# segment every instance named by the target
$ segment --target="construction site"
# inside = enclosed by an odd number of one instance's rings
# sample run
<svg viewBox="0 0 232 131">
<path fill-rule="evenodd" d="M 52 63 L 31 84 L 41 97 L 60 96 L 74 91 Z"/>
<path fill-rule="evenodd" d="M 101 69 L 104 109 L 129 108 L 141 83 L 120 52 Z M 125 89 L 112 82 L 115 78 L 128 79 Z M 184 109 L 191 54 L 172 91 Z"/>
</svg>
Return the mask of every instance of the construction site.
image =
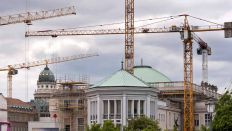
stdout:
<svg viewBox="0 0 232 131">
<path fill-rule="evenodd" d="M 178 131 L 200 131 L 202 125 L 211 128 L 215 105 L 225 91 L 231 87 L 218 85 L 219 78 L 225 81 L 230 76 L 223 76 L 232 72 L 222 69 L 231 66 L 230 61 L 222 62 L 223 56 L 213 58 L 220 55 L 217 50 L 223 50 L 210 43 L 219 44 L 232 37 L 232 21 L 214 21 L 210 18 L 195 15 L 191 15 L 191 11 L 186 11 L 180 10 L 179 14 L 165 13 L 170 15 L 157 14 L 151 17 L 138 11 L 139 17 L 135 19 L 137 9 L 142 10 L 152 2 L 145 4 L 132 0 L 123 0 L 119 2 L 120 8 L 115 15 L 113 7 L 108 13 L 116 16 L 120 14 L 119 21 L 112 19 L 96 18 L 97 16 L 82 13 L 84 6 L 90 4 L 92 8 L 97 2 L 80 2 L 80 13 L 77 6 L 78 2 L 71 2 L 72 6 L 54 9 L 34 11 L 36 2 L 33 7 L 33 1 L 26 0 L 26 13 L 10 14 L 0 16 L 0 25 L 3 31 L 14 24 L 25 23 L 23 38 L 23 44 L 24 53 L 15 54 L 13 59 L 7 57 L 0 71 L 6 74 L 6 86 L 1 86 L 0 103 L 0 131 L 85 131 L 94 124 L 102 124 L 109 119 L 119 130 L 123 131 L 131 119 L 145 116 L 150 119 L 158 122 L 161 131 L 172 131 L 175 126 Z M 76 78 L 59 78 L 57 74 L 61 71 L 80 76 Z M 72 21 L 80 15 L 82 22 L 75 21 L 75 24 L 63 25 L 63 21 Z M 67 4 L 63 2 L 54 2 L 52 6 Z M 86 20 L 86 25 L 84 18 L 92 16 L 92 23 Z M 166 43 L 172 43 L 168 50 L 164 50 Z M 107 1 L 105 5 L 116 4 L 117 2 Z M 91 74 L 91 76 L 77 74 L 77 72 Z M 24 70 L 26 74 L 19 74 L 19 70 Z M 25 77 L 24 85 L 16 80 L 22 81 Z M 203 34 L 210 32 L 212 37 Z M 223 33 L 225 38 L 215 39 L 222 36 Z M 224 51 L 225 56 L 231 55 Z M 63 19 L 56 24 L 57 19 Z M 104 40 L 106 44 L 100 45 Z M 3 50 L 8 50 L 6 45 Z M 209 44 L 204 38 L 208 38 Z M 211 70 L 211 67 L 219 72 Z M 26 98 L 22 98 L 24 92 Z M 138 39 L 149 39 L 143 41 Z M 225 63 L 229 65 L 223 67 Z M 30 68 L 32 73 L 28 73 Z M 96 80 L 91 81 L 92 77 Z"/>
</svg>

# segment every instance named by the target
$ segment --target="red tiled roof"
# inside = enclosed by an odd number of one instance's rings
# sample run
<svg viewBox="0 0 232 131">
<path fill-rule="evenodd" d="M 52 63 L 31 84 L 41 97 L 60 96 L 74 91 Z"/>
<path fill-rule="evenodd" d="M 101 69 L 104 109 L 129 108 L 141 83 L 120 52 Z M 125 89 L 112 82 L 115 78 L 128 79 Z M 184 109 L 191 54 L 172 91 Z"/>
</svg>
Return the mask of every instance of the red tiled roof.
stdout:
<svg viewBox="0 0 232 131">
<path fill-rule="evenodd" d="M 32 107 L 32 105 L 26 102 L 24 102 L 18 99 L 14 98 L 6 98 L 7 102 L 7 105 L 10 106 L 15 106 L 28 107 Z"/>
</svg>

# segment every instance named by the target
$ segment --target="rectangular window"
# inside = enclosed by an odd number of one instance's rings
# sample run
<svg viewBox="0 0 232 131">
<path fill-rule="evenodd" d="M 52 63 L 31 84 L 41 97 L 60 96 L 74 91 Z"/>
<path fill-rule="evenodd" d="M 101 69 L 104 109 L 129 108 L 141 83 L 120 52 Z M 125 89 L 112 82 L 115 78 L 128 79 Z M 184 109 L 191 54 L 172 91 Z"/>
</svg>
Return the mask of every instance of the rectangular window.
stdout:
<svg viewBox="0 0 232 131">
<path fill-rule="evenodd" d="M 205 126 L 209 126 L 210 124 L 210 114 L 208 113 L 206 114 L 205 115 Z"/>
<path fill-rule="evenodd" d="M 140 115 L 144 115 L 144 100 L 141 100 L 140 103 Z"/>
<path fill-rule="evenodd" d="M 97 119 L 97 101 L 91 101 L 90 104 L 90 112 L 91 110 L 90 114 L 90 118 L 92 121 L 96 121 Z"/>
<path fill-rule="evenodd" d="M 199 126 L 199 114 L 195 114 L 194 117 L 194 124 L 195 126 Z"/>
<path fill-rule="evenodd" d="M 150 101 L 150 118 L 154 120 L 155 120 L 155 101 Z"/>
<path fill-rule="evenodd" d="M 70 131 L 70 125 L 65 125 L 65 131 Z"/>
<path fill-rule="evenodd" d="M 84 131 L 84 124 L 85 126 L 84 122 L 84 118 L 80 118 L 76 119 L 78 120 L 78 131 Z"/>
<path fill-rule="evenodd" d="M 132 100 L 128 100 L 128 118 L 131 118 L 132 116 L 132 111 L 131 113 L 132 106 L 131 108 L 132 104 Z"/>
<path fill-rule="evenodd" d="M 121 118 L 121 100 L 116 100 L 116 105 L 117 109 L 116 114 L 116 118 L 119 119 Z"/>
<path fill-rule="evenodd" d="M 114 100 L 110 100 L 110 119 L 113 119 L 114 117 L 114 111 L 115 113 L 114 109 L 115 105 L 114 104 Z"/>
<path fill-rule="evenodd" d="M 134 116 L 136 117 L 138 114 L 138 100 L 134 100 Z"/>
<path fill-rule="evenodd" d="M 108 100 L 103 100 L 103 119 L 108 119 Z"/>
</svg>

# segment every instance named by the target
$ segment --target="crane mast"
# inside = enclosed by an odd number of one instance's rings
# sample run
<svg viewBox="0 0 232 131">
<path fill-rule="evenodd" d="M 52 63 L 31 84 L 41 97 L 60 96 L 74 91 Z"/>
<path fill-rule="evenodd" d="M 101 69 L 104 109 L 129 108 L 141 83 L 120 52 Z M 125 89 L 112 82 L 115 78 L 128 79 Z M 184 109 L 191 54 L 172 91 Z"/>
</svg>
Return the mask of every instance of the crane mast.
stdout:
<svg viewBox="0 0 232 131">
<path fill-rule="evenodd" d="M 197 49 L 197 53 L 198 55 L 202 55 L 202 82 L 208 82 L 208 55 L 211 55 L 211 49 L 206 42 L 205 42 L 198 36 L 194 33 L 192 31 L 192 35 L 194 40 L 195 41 L 199 44 L 199 48 Z"/>
<path fill-rule="evenodd" d="M 24 69 L 22 68 L 28 69 L 32 67 L 34 67 L 50 64 L 60 63 L 64 62 L 69 61 L 80 59 L 88 58 L 89 57 L 98 56 L 97 52 L 92 54 L 83 54 L 71 56 L 63 57 L 57 57 L 49 59 L 42 60 L 25 63 L 23 63 L 12 65 L 8 65 L 8 66 L 4 68 L 0 68 L 0 71 L 8 71 L 7 76 L 7 97 L 12 97 L 12 79 L 13 75 L 19 74 L 18 73 L 18 69 Z"/>
<path fill-rule="evenodd" d="M 184 131 L 193 131 L 194 126 L 193 123 L 193 84 L 192 86 L 193 80 L 193 61 L 192 56 L 193 58 L 192 45 L 192 38 L 190 28 L 187 17 L 189 15 L 184 15 L 184 22 L 183 33 L 180 33 L 184 36 L 182 36 L 184 45 Z"/>
<path fill-rule="evenodd" d="M 202 49 L 202 82 L 208 82 L 208 51 L 206 49 Z"/>
<path fill-rule="evenodd" d="M 45 11 L 29 12 L 18 14 L 5 16 L 1 16 L 0 19 L 0 26 L 12 24 L 21 23 L 25 23 L 29 25 L 31 24 L 31 21 L 46 19 L 51 18 L 63 16 L 69 15 L 76 14 L 75 7 L 73 6 L 70 7 L 57 9 Z"/>
<path fill-rule="evenodd" d="M 125 0 L 125 68 L 127 72 L 128 70 L 128 72 L 133 74 L 134 60 L 134 0 Z"/>
</svg>

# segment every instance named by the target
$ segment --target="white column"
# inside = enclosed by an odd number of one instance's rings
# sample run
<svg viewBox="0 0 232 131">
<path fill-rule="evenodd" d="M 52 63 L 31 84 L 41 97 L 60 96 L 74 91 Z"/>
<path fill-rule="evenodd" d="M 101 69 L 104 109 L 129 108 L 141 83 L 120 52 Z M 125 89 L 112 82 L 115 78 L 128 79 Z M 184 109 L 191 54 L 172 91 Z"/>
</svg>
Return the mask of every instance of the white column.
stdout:
<svg viewBox="0 0 232 131">
<path fill-rule="evenodd" d="M 138 100 L 138 106 L 137 104 L 138 108 L 137 106 L 138 114 L 140 117 L 140 100 Z"/>
<path fill-rule="evenodd" d="M 110 103 L 108 99 L 108 118 L 106 119 L 109 119 L 110 109 Z"/>
<path fill-rule="evenodd" d="M 116 124 L 116 119 L 115 121 L 116 117 L 116 113 L 117 107 L 116 100 L 114 100 L 114 124 Z"/>
<path fill-rule="evenodd" d="M 150 95 L 148 95 L 147 98 L 147 103 L 146 101 L 147 105 L 146 110 L 147 108 L 146 114 L 149 119 L 150 117 Z"/>
<path fill-rule="evenodd" d="M 101 119 L 101 115 L 100 102 L 100 98 L 98 94 L 97 97 L 97 123 L 101 123 L 102 122 Z"/>
<path fill-rule="evenodd" d="M 88 114 L 87 119 L 88 125 L 92 124 L 91 123 L 90 121 L 91 109 L 90 104 L 90 100 L 88 100 L 87 103 L 87 113 L 88 111 L 87 116 Z"/>
<path fill-rule="evenodd" d="M 127 104 L 126 96 L 127 95 L 123 94 L 122 107 L 122 113 L 124 114 L 121 115 L 122 119 L 122 125 L 125 126 L 126 126 L 127 120 L 127 115 L 128 117 L 127 110 L 127 106 L 126 102 Z"/>
</svg>

